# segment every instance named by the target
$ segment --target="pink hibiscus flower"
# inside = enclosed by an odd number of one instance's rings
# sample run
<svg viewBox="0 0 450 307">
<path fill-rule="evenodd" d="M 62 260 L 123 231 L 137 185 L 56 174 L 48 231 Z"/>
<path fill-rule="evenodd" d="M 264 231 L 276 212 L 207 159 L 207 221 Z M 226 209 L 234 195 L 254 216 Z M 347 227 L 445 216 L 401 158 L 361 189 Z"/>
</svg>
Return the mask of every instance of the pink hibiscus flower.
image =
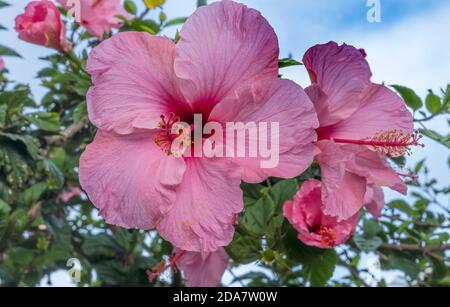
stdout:
<svg viewBox="0 0 450 307">
<path fill-rule="evenodd" d="M 95 36 L 99 39 L 102 39 L 104 33 L 109 33 L 114 28 L 118 29 L 123 25 L 123 21 L 116 16 L 121 16 L 127 19 L 131 19 L 131 16 L 123 7 L 120 0 L 79 0 L 80 5 L 79 12 L 80 13 L 79 20 L 81 25 L 86 28 L 89 33 Z M 68 0 L 57 0 L 58 3 L 68 9 L 70 8 Z"/>
<path fill-rule="evenodd" d="M 176 44 L 167 38 L 152 36 L 146 33 L 126 32 L 115 35 L 95 48 L 89 58 L 87 67 L 94 84 L 87 96 L 89 119 L 100 129 L 93 143 L 87 147 L 80 161 L 80 184 L 107 222 L 128 228 L 157 229 L 161 236 L 183 251 L 214 252 L 220 247 L 228 245 L 233 237 L 235 216 L 244 208 L 240 181 L 260 182 L 271 176 L 290 178 L 302 173 L 312 162 L 317 119 L 311 102 L 301 87 L 290 81 L 278 78 L 278 41 L 273 29 L 257 11 L 231 1 L 221 1 L 201 8 L 188 20 L 181 31 L 181 40 Z M 177 158 L 170 150 L 174 137 L 171 133 L 172 127 L 180 120 L 191 124 L 195 114 L 201 114 L 206 122 L 279 122 L 280 138 L 278 167 L 262 169 L 259 158 Z"/>
<path fill-rule="evenodd" d="M 413 119 L 403 100 L 387 87 L 370 82 L 371 72 L 363 51 L 347 45 L 338 46 L 334 41 L 324 45 L 318 45 L 308 50 L 304 57 L 304 63 L 309 73 L 312 83 L 306 90 L 314 105 L 318 115 L 320 126 L 317 130 L 318 136 L 316 158 L 322 171 L 322 196 L 324 213 L 336 217 L 341 220 L 350 218 L 358 212 L 364 203 L 369 204 L 372 212 L 376 213 L 373 202 L 377 204 L 377 212 L 381 210 L 382 192 L 378 187 L 385 186 L 405 194 L 407 190 L 406 186 L 399 176 L 386 161 L 385 156 L 398 157 L 408 152 L 410 146 L 418 145 L 418 137 L 413 131 Z"/>
<path fill-rule="evenodd" d="M 322 248 L 332 248 L 347 241 L 354 232 L 359 218 L 359 213 L 358 213 L 346 220 L 338 221 L 337 218 L 325 214 L 322 209 L 322 199 L 321 195 L 322 191 L 321 182 L 313 179 L 305 182 L 292 201 L 286 201 L 284 208 L 284 215 L 298 232 L 298 239 L 307 245 Z"/>
<path fill-rule="evenodd" d="M 5 69 L 5 64 L 3 59 L 4 58 L 0 57 L 0 72 L 3 71 L 4 67 Z"/>
<path fill-rule="evenodd" d="M 17 16 L 15 20 L 15 29 L 18 33 L 20 39 L 31 43 L 56 49 L 62 52 L 69 52 L 72 48 L 71 43 L 65 38 L 65 26 L 61 19 L 60 13 L 57 7 L 51 2 L 47 0 L 40 1 L 32 1 L 28 3 L 23 14 Z"/>
</svg>

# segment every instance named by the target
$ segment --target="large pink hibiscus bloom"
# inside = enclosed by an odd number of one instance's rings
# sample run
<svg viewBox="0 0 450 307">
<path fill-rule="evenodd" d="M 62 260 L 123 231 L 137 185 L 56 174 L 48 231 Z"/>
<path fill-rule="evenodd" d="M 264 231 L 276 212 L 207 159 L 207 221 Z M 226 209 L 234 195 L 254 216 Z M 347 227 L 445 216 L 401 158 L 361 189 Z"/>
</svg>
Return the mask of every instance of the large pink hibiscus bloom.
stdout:
<svg viewBox="0 0 450 307">
<path fill-rule="evenodd" d="M 240 181 L 259 182 L 272 175 L 285 178 L 297 176 L 312 163 L 317 124 L 314 107 L 301 87 L 292 82 L 278 78 L 278 42 L 274 31 L 259 12 L 231 1 L 222 1 L 200 8 L 186 23 L 181 32 L 181 40 L 176 44 L 167 38 L 132 32 L 121 33 L 102 43 L 90 55 L 87 68 L 94 83 L 87 96 L 89 119 L 100 129 L 93 143 L 87 147 L 80 160 L 80 183 L 107 222 L 129 228 L 137 227 L 144 229 L 156 228 L 163 237 L 182 250 L 212 252 L 230 243 L 234 232 L 233 222 L 236 214 L 243 209 L 242 193 L 240 189 Z M 280 160 L 277 168 L 261 169 L 258 158 L 176 158 L 169 150 L 172 137 L 169 131 L 178 119 L 191 123 L 194 114 L 202 114 L 204 122 L 212 120 L 219 122 L 280 122 Z"/>
<path fill-rule="evenodd" d="M 404 156 L 410 146 L 417 145 L 418 137 L 413 131 L 413 119 L 403 100 L 387 87 L 370 82 L 371 72 L 363 51 L 347 45 L 338 46 L 334 41 L 324 45 L 317 45 L 308 50 L 304 57 L 304 62 L 313 84 L 305 90 L 313 102 L 319 118 L 320 126 L 317 130 L 318 136 L 316 158 L 322 171 L 322 197 L 325 214 L 337 217 L 341 220 L 346 219 L 357 213 L 364 203 L 369 204 L 369 210 L 377 216 L 382 206 L 382 185 L 406 194 L 407 187 L 387 162 L 385 156 Z"/>
</svg>

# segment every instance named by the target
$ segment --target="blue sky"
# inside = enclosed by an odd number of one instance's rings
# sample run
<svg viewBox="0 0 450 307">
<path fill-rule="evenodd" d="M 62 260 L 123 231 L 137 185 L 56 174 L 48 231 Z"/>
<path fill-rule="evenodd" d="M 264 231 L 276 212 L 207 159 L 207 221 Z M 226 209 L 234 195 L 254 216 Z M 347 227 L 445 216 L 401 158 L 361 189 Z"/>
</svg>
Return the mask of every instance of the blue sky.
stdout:
<svg viewBox="0 0 450 307">
<path fill-rule="evenodd" d="M 405 85 L 414 89 L 423 97 L 429 88 L 437 91 L 450 82 L 450 0 L 381 0 L 381 23 L 369 23 L 366 18 L 368 9 L 366 0 L 244 0 L 240 2 L 261 11 L 275 29 L 279 37 L 282 58 L 291 53 L 296 59 L 301 59 L 305 51 L 312 45 L 329 41 L 345 42 L 366 50 L 373 73 L 373 81 Z M 35 77 L 37 71 L 45 65 L 37 59 L 53 52 L 40 46 L 35 46 L 18 40 L 14 32 L 0 31 L 0 43 L 12 47 L 24 56 L 24 59 L 5 58 L 5 61 L 13 79 L 30 84 L 36 97 L 41 97 L 44 93 Z M 427 140 L 425 149 L 415 150 L 410 165 L 427 156 L 432 174 L 445 184 L 449 181 L 449 170 L 447 166 L 448 149 Z M 194 11 L 196 0 L 167 0 L 165 11 L 170 18 L 188 16 Z M 8 0 L 15 3 L 12 7 L 0 10 L 0 23 L 10 29 L 14 28 L 14 17 L 20 13 L 29 1 L 23 0 Z M 296 67 L 283 70 L 284 77 L 294 80 L 305 88 L 309 83 L 304 67 Z M 430 124 L 430 128 L 436 129 L 442 132 L 449 131 L 445 118 Z M 399 197 L 389 192 L 387 198 Z M 175 28 L 164 34 L 173 35 Z"/>
</svg>

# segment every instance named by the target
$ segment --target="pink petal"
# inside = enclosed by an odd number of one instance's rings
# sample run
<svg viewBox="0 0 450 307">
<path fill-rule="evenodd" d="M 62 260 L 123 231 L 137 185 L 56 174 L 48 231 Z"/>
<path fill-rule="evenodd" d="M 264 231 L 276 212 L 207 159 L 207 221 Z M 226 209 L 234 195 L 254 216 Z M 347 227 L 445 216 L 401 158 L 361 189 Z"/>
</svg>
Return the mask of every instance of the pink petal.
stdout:
<svg viewBox="0 0 450 307">
<path fill-rule="evenodd" d="M 306 53 L 303 59 L 305 65 L 309 73 L 313 85 L 318 85 L 328 98 L 327 105 L 327 112 L 319 112 L 319 119 L 321 126 L 328 126 L 348 117 L 360 106 L 361 94 L 370 83 L 371 72 L 368 64 L 360 50 L 345 44 L 339 47 L 334 41 L 323 45 L 317 45 L 309 49 Z"/>
<path fill-rule="evenodd" d="M 412 114 L 408 111 L 404 102 L 399 96 L 385 86 L 382 85 L 372 84 L 365 92 L 362 98 L 360 107 L 351 116 L 335 125 L 331 128 L 330 137 L 337 138 L 352 139 L 356 140 L 370 138 L 380 131 L 394 130 L 394 129 L 406 132 L 411 133 L 413 129 L 413 119 Z"/>
<path fill-rule="evenodd" d="M 401 193 L 406 195 L 407 191 L 406 185 L 385 159 L 380 154 L 369 149 L 363 146 L 355 145 L 344 145 L 340 148 L 349 154 L 353 154 L 353 158 L 346 164 L 346 168 L 353 173 L 366 178 L 368 182 L 377 186 L 386 186 Z"/>
<path fill-rule="evenodd" d="M 292 178 L 302 173 L 312 163 L 314 146 L 313 142 L 317 140 L 314 129 L 318 127 L 317 117 L 311 102 L 301 87 L 291 81 L 281 79 L 271 80 L 256 82 L 249 86 L 242 87 L 214 108 L 210 117 L 214 121 L 224 123 L 228 122 L 257 123 L 255 124 L 266 123 L 270 131 L 271 123 L 279 123 L 279 135 L 275 135 L 279 141 L 279 152 L 275 153 L 279 156 L 279 164 L 272 168 L 261 168 L 261 161 L 268 158 L 262 158 L 258 153 L 258 158 L 234 158 L 235 162 L 243 168 L 243 181 L 256 183 L 261 182 L 271 176 L 283 178 Z M 250 133 L 246 133 L 246 147 L 248 148 L 252 139 L 256 145 L 264 141 L 271 147 L 271 137 L 251 139 Z"/>
<path fill-rule="evenodd" d="M 105 219 L 107 223 L 129 228 L 135 228 L 148 229 L 153 228 L 160 219 L 165 211 L 169 210 L 176 198 L 176 187 L 182 180 L 185 168 L 184 160 L 167 157 L 153 142 L 151 132 L 143 132 L 125 136 L 99 131 L 93 143 L 88 146 L 81 158 L 79 176 L 81 185 L 95 206 L 100 209 L 100 213 Z"/>
<path fill-rule="evenodd" d="M 172 208 L 156 227 L 162 237 L 177 247 L 186 251 L 209 252 L 215 252 L 219 247 L 228 245 L 233 237 L 235 215 L 243 210 L 243 198 L 240 183 L 241 175 L 237 168 L 231 161 L 223 159 L 202 159 L 192 158 L 186 160 L 187 166 L 183 181 L 177 190 L 177 198 Z"/>
<path fill-rule="evenodd" d="M 177 267 L 182 270 L 188 287 L 216 287 L 220 286 L 221 279 L 225 271 L 229 264 L 229 256 L 223 248 L 220 248 L 215 252 L 203 254 L 198 252 L 187 252 L 177 263 Z"/>
<path fill-rule="evenodd" d="M 383 209 L 385 204 L 384 199 L 384 194 L 382 188 L 372 185 L 367 186 L 367 190 L 364 201 L 367 211 L 371 214 L 376 218 L 379 219 L 381 216 L 382 209 Z"/>
<path fill-rule="evenodd" d="M 337 217 L 339 221 L 347 219 L 358 213 L 363 204 L 364 196 L 366 192 L 366 179 L 350 172 L 346 170 L 346 162 L 351 159 L 351 155 L 341 150 L 340 146 L 331 141 L 320 141 L 317 145 L 322 152 L 317 156 L 317 160 L 320 166 L 322 174 L 322 189 L 323 211 L 327 215 Z"/>
<path fill-rule="evenodd" d="M 79 0 L 80 8 L 80 24 L 87 29 L 89 33 L 95 36 L 99 39 L 103 38 L 104 33 L 109 33 L 114 28 L 119 28 L 123 25 L 123 21 L 116 17 L 121 16 L 127 19 L 132 19 L 132 17 L 123 7 L 120 0 L 109 0 L 105 1 L 91 0 Z M 68 0 L 57 0 L 58 3 L 69 9 Z"/>
<path fill-rule="evenodd" d="M 336 224 L 335 225 L 333 220 L 333 224 L 336 230 L 336 244 L 339 245 L 345 243 L 354 233 L 356 229 L 360 216 L 358 211 L 357 213 L 352 216 L 349 218 L 341 221 Z"/>
<path fill-rule="evenodd" d="M 166 38 L 153 36 L 142 32 L 126 32 L 120 33 L 105 41 L 95 48 L 89 57 L 87 69 L 92 76 L 94 85 L 89 91 L 87 98 L 89 116 L 92 123 L 101 129 L 123 134 L 131 133 L 135 128 L 144 128 L 151 129 L 156 128 L 161 115 L 165 115 L 182 105 L 183 98 L 176 85 L 176 78 L 173 71 L 174 51 L 174 43 Z"/>
<path fill-rule="evenodd" d="M 213 106 L 238 87 L 268 77 L 277 78 L 279 49 L 276 35 L 273 29 L 260 13 L 241 4 L 226 0 L 217 2 L 199 9 L 188 20 L 180 32 L 181 39 L 177 45 L 177 56 L 175 62 L 175 71 L 178 77 L 182 79 L 182 89 L 185 97 L 199 109 L 207 109 L 211 110 Z"/>
<path fill-rule="evenodd" d="M 353 234 L 359 219 L 359 213 L 355 214 L 348 219 L 338 221 L 336 217 L 329 216 L 324 213 L 322 209 L 322 189 L 321 182 L 313 179 L 303 182 L 302 187 L 295 196 L 293 201 L 286 201 L 284 208 L 284 215 L 298 232 L 298 236 L 299 240 L 308 245 L 320 248 L 331 248 L 345 242 Z"/>
</svg>

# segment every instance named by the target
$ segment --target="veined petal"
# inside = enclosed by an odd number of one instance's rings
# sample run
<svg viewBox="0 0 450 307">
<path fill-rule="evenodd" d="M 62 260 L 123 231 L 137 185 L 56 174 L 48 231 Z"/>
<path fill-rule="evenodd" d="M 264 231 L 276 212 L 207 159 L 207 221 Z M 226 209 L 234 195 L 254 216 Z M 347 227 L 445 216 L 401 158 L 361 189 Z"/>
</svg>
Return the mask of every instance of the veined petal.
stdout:
<svg viewBox="0 0 450 307">
<path fill-rule="evenodd" d="M 355 140 L 370 138 L 381 131 L 398 130 L 410 134 L 413 130 L 413 119 L 412 115 L 407 109 L 404 101 L 396 94 L 388 88 L 382 85 L 372 84 L 365 92 L 362 98 L 360 107 L 348 118 L 329 128 L 329 137 L 347 139 L 357 139 Z"/>
<path fill-rule="evenodd" d="M 87 70 L 91 74 L 94 86 L 88 92 L 87 100 L 89 117 L 92 123 L 102 130 L 114 131 L 119 134 L 130 134 L 137 128 L 155 129 L 162 114 L 166 115 L 171 112 L 180 113 L 175 110 L 182 108 L 184 99 L 177 87 L 177 81 L 173 71 L 174 53 L 174 43 L 167 38 L 153 36 L 142 32 L 125 32 L 115 35 L 102 43 L 92 51 L 89 57 Z"/>
<path fill-rule="evenodd" d="M 243 198 L 240 186 L 241 175 L 237 168 L 231 161 L 223 159 L 205 159 L 191 158 L 186 160 L 186 170 L 183 181 L 177 190 L 177 197 L 173 207 L 160 222 L 157 227 L 161 236 L 178 248 L 188 251 L 205 252 L 214 252 L 220 247 L 228 245 L 232 240 L 234 232 L 234 224 L 235 215 L 243 209 Z"/>
<path fill-rule="evenodd" d="M 303 61 L 309 73 L 313 85 L 318 85 L 328 98 L 326 102 L 328 112 L 319 112 L 319 120 L 322 127 L 331 125 L 350 116 L 360 105 L 363 91 L 370 85 L 371 71 L 363 53 L 359 50 L 346 44 L 339 46 L 334 42 L 330 42 L 322 45 L 317 45 L 309 49 L 304 56 Z M 323 110 L 323 103 L 321 100 L 321 109 Z M 312 102 L 316 105 L 316 100 Z"/>
<path fill-rule="evenodd" d="M 180 33 L 181 39 L 177 45 L 177 55 L 175 61 L 175 73 L 181 79 L 182 89 L 185 96 L 197 109 L 211 110 L 213 106 L 238 87 L 268 77 L 277 78 L 278 72 L 278 60 L 279 50 L 277 37 L 273 29 L 266 20 L 259 12 L 244 5 L 227 0 L 221 1 L 200 8 L 187 20 Z"/>
<path fill-rule="evenodd" d="M 210 116 L 211 120 L 223 123 L 243 123 L 234 135 L 234 148 L 239 141 L 238 136 L 245 135 L 245 146 L 248 151 L 250 144 L 257 147 L 257 157 L 234 158 L 235 162 L 243 168 L 243 181 L 255 183 L 263 181 L 270 176 L 285 178 L 291 178 L 299 175 L 311 164 L 313 157 L 314 143 L 317 138 L 314 129 L 318 127 L 317 117 L 311 102 L 306 94 L 300 86 L 289 80 L 277 79 L 267 79 L 260 82 L 256 82 L 249 86 L 242 87 L 215 107 Z M 261 148 L 271 148 L 271 158 L 261 156 Z M 275 164 L 262 167 L 261 162 L 271 159 Z M 250 134 L 248 127 L 253 127 L 257 130 Z M 272 129 L 272 125 L 278 126 L 279 133 Z M 266 133 L 261 133 L 265 129 L 262 127 L 267 127 Z M 227 143 L 228 148 L 232 147 Z"/>
<path fill-rule="evenodd" d="M 176 189 L 183 177 L 185 166 L 183 159 L 168 157 L 153 143 L 152 133 L 147 131 L 123 136 L 100 131 L 81 157 L 79 176 L 81 186 L 88 195 L 93 204 L 100 209 L 100 215 L 104 217 L 107 223 L 127 228 L 135 228 L 148 229 L 153 228 L 162 217 L 164 213 L 170 209 L 176 198 Z"/>
</svg>

